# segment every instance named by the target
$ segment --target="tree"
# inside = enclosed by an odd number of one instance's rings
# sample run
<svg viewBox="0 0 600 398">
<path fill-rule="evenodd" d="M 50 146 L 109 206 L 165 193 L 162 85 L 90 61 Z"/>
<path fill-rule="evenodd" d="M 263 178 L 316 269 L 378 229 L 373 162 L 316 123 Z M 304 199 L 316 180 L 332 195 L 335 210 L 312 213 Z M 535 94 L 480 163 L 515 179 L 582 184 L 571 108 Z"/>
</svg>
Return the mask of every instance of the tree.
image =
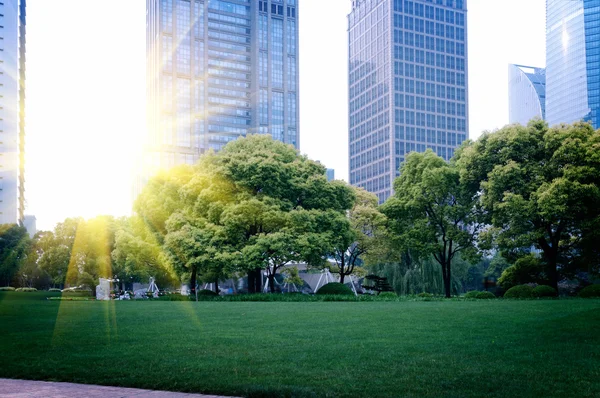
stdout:
<svg viewBox="0 0 600 398">
<path fill-rule="evenodd" d="M 71 258 L 71 253 L 77 232 L 77 228 L 83 220 L 78 218 L 71 218 L 57 224 L 53 232 L 41 232 L 37 244 L 39 257 L 38 264 L 39 268 L 48 274 L 54 287 L 63 287 L 64 285 Z"/>
<path fill-rule="evenodd" d="M 533 120 L 528 126 L 510 125 L 494 133 L 484 134 L 480 139 L 466 147 L 458 161 L 462 171 L 461 180 L 472 189 L 480 191 L 480 202 L 483 207 L 482 221 L 490 226 L 482 237 L 487 246 L 497 245 L 506 257 L 516 259 L 529 252 L 532 246 L 540 250 L 550 284 L 556 289 L 560 278 L 574 274 L 577 269 L 577 259 L 592 254 L 591 262 L 598 265 L 598 257 L 590 250 L 600 225 L 600 132 L 594 131 L 588 123 L 578 123 L 549 128 L 545 122 Z"/>
<path fill-rule="evenodd" d="M 141 217 L 134 215 L 134 216 L 118 220 L 118 226 L 115 236 L 115 240 L 114 249 L 111 254 L 113 262 L 113 275 L 117 275 L 122 282 L 147 282 L 150 277 L 154 277 L 158 285 L 172 284 L 174 279 L 170 272 L 168 263 L 161 245 L 156 240 L 154 236 L 149 230 Z"/>
<path fill-rule="evenodd" d="M 331 256 L 336 262 L 337 268 L 331 271 L 340 275 L 340 283 L 344 283 L 345 277 L 353 274 L 357 266 L 364 261 L 363 257 L 369 255 L 377 246 L 380 240 L 386 238 L 385 224 L 387 218 L 379 211 L 377 197 L 361 188 L 353 188 L 356 196 L 355 202 L 347 217 L 333 218 L 338 224 L 332 228 L 337 232 L 333 236 L 331 245 L 333 249 Z"/>
<path fill-rule="evenodd" d="M 327 181 L 324 167 L 299 155 L 293 147 L 266 136 L 252 136 L 231 142 L 218 154 L 210 153 L 203 156 L 195 166 L 176 169 L 153 178 L 136 203 L 136 211 L 153 228 L 165 250 L 174 269 L 180 275 L 189 274 L 195 286 L 196 276 L 212 278 L 214 282 L 236 271 L 248 271 L 251 291 L 257 287 L 252 279 L 260 276 L 261 269 L 267 271 L 272 292 L 276 270 L 293 261 L 321 262 L 328 248 L 314 242 L 329 242 L 333 231 L 326 219 L 333 214 L 342 214 L 351 207 L 354 197 L 352 191 L 342 183 Z"/>
<path fill-rule="evenodd" d="M 15 224 L 0 225 L 0 283 L 9 286 L 12 280 L 26 259 L 30 246 L 30 239 L 26 229 Z"/>
<path fill-rule="evenodd" d="M 475 223 L 475 215 L 476 195 L 461 184 L 459 171 L 454 163 L 448 163 L 428 149 L 425 153 L 411 153 L 407 157 L 394 184 L 395 193 L 382 207 L 382 212 L 389 218 L 389 227 L 406 248 L 410 248 L 421 254 L 432 255 L 441 266 L 446 298 L 452 296 L 452 263 L 457 254 L 462 252 L 466 255 L 475 252 L 475 243 L 478 227 Z"/>
</svg>

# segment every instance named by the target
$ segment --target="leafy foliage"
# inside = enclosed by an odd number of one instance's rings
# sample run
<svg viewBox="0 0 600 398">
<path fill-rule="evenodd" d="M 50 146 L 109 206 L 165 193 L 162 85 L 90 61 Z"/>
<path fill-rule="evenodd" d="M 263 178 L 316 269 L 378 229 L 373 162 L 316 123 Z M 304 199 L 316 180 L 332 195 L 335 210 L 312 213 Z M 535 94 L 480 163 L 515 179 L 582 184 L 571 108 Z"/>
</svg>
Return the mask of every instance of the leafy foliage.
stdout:
<svg viewBox="0 0 600 398">
<path fill-rule="evenodd" d="M 482 291 L 484 292 L 478 292 L 476 296 L 474 297 L 477 299 L 495 299 L 496 297 L 493 293 L 486 291 Z"/>
<path fill-rule="evenodd" d="M 528 283 L 543 283 L 546 279 L 544 275 L 544 267 L 540 259 L 531 254 L 517 260 L 514 265 L 504 270 L 498 282 L 502 287 L 504 289 L 510 289 L 511 287 Z"/>
<path fill-rule="evenodd" d="M 326 284 L 320 288 L 316 293 L 318 295 L 354 295 L 353 291 L 347 286 L 343 284 L 336 282 L 333 282 Z"/>
<path fill-rule="evenodd" d="M 382 207 L 382 212 L 388 217 L 391 231 L 396 234 L 400 245 L 419 254 L 432 255 L 441 267 L 446 297 L 452 297 L 452 263 L 457 254 L 462 251 L 466 256 L 475 253 L 475 243 L 477 228 L 474 224 L 476 220 L 474 211 L 476 203 L 476 191 L 469 191 L 461 184 L 459 171 L 454 163 L 448 163 L 428 149 L 425 153 L 411 153 L 407 157 L 394 184 L 395 194 Z"/>
<path fill-rule="evenodd" d="M 557 290 L 550 286 L 544 285 L 539 285 L 534 288 L 532 292 L 532 296 L 536 298 L 552 297 L 556 297 L 559 295 L 558 294 Z"/>
<path fill-rule="evenodd" d="M 24 262 L 26 260 L 30 245 L 30 240 L 26 229 L 15 224 L 0 225 L 0 282 L 6 286 L 10 285 L 13 279 Z"/>
<path fill-rule="evenodd" d="M 579 292 L 579 296 L 583 298 L 600 298 L 600 284 L 594 284 L 596 285 L 591 285 L 586 287 Z"/>
<path fill-rule="evenodd" d="M 550 128 L 544 122 L 537 120 L 527 126 L 511 125 L 497 132 L 483 135 L 480 139 L 463 150 L 458 162 L 461 169 L 461 181 L 472 190 L 481 191 L 481 204 L 484 210 L 482 221 L 491 226 L 482 236 L 481 247 L 496 245 L 501 249 L 507 258 L 518 258 L 533 246 L 542 251 L 545 271 L 551 286 L 556 288 L 560 278 L 574 274 L 575 270 L 582 269 L 581 258 L 594 259 L 587 264 L 599 264 L 592 242 L 598 240 L 596 235 L 600 222 L 600 166 L 600 131 L 594 131 L 590 124 L 578 123 Z"/>
<path fill-rule="evenodd" d="M 511 299 L 527 299 L 532 298 L 533 291 L 533 287 L 529 285 L 519 285 L 509 288 L 504 295 L 504 298 Z"/>
</svg>

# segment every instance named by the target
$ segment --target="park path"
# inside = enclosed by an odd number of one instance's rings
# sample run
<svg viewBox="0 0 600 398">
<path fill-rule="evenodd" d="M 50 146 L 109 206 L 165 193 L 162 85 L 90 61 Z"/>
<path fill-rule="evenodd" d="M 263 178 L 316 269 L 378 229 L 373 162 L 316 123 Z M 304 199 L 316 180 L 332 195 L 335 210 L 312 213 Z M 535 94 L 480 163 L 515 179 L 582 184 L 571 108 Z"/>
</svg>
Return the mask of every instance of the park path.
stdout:
<svg viewBox="0 0 600 398">
<path fill-rule="evenodd" d="M 138 389 L 77 384 L 18 380 L 0 379 L 0 398 L 83 398 L 81 397 L 89 398 L 140 398 L 144 397 L 157 398 L 226 398 L 213 395 L 207 395 L 167 392 L 163 391 L 154 391 Z"/>
</svg>

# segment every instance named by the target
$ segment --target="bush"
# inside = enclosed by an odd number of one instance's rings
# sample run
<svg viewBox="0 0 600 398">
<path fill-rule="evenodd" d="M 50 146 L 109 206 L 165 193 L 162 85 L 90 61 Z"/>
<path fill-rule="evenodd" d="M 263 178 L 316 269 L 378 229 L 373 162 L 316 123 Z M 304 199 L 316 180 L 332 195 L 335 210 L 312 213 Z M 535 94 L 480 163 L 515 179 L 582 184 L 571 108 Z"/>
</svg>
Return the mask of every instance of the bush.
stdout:
<svg viewBox="0 0 600 398">
<path fill-rule="evenodd" d="M 478 299 L 495 299 L 496 297 L 493 293 L 486 291 L 481 291 L 483 292 L 478 292 L 478 293 L 475 298 Z"/>
<path fill-rule="evenodd" d="M 320 288 L 315 294 L 322 295 L 354 295 L 353 291 L 349 287 L 345 285 L 340 283 L 333 282 L 325 285 Z"/>
<path fill-rule="evenodd" d="M 202 296 L 215 297 L 220 295 L 211 290 L 204 289 L 198 291 L 198 296 Z"/>
<path fill-rule="evenodd" d="M 543 283 L 545 279 L 544 276 L 544 266 L 540 259 L 531 254 L 517 260 L 514 265 L 504 270 L 497 283 L 504 289 L 509 289 L 512 287 L 528 283 Z"/>
<path fill-rule="evenodd" d="M 195 300 L 195 297 L 191 296 L 186 296 L 179 294 L 169 294 L 161 296 L 160 296 L 155 300 L 162 301 L 186 301 Z"/>
<path fill-rule="evenodd" d="M 55 288 L 51 288 L 47 291 L 52 292 L 61 292 L 61 289 Z"/>
<path fill-rule="evenodd" d="M 423 293 L 419 293 L 417 296 L 421 298 L 432 298 L 434 297 L 433 294 L 432 294 L 425 292 L 421 292 Z"/>
<path fill-rule="evenodd" d="M 466 293 L 464 297 L 470 299 L 476 299 L 478 294 L 482 293 L 481 292 L 476 290 L 474 291 L 470 291 Z"/>
<path fill-rule="evenodd" d="M 92 292 L 88 290 L 82 290 L 76 289 L 78 290 L 63 290 L 62 292 L 62 296 L 65 297 L 90 297 L 92 296 Z"/>
<path fill-rule="evenodd" d="M 13 291 L 17 290 L 13 287 L 8 286 L 6 287 L 0 287 L 0 291 Z"/>
<path fill-rule="evenodd" d="M 550 286 L 544 285 L 538 285 L 538 286 L 534 288 L 532 292 L 532 296 L 537 298 L 550 297 L 555 297 L 558 295 L 556 289 Z"/>
<path fill-rule="evenodd" d="M 376 297 L 381 298 L 396 298 L 399 296 L 394 292 L 382 292 Z"/>
<path fill-rule="evenodd" d="M 20 288 L 16 289 L 16 292 L 35 292 L 38 290 L 35 288 Z"/>
<path fill-rule="evenodd" d="M 527 299 L 532 298 L 533 287 L 527 285 L 518 285 L 508 289 L 504 295 L 504 298 L 513 299 Z"/>
<path fill-rule="evenodd" d="M 583 298 L 600 298 L 600 284 L 595 284 L 597 285 L 590 285 L 583 289 L 579 292 L 579 296 Z"/>
</svg>

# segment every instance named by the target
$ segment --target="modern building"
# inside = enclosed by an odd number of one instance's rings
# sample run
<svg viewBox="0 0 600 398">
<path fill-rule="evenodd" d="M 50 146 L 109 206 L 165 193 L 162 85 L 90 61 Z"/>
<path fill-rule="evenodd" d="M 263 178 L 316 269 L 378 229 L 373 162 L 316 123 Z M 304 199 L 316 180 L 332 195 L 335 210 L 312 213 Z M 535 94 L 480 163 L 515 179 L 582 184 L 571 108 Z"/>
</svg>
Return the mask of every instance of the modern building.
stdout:
<svg viewBox="0 0 600 398">
<path fill-rule="evenodd" d="M 547 0 L 546 52 L 547 56 L 546 81 L 546 119 L 550 125 L 573 122 L 583 120 L 592 122 L 595 128 L 600 128 L 600 0 Z"/>
<path fill-rule="evenodd" d="M 448 161 L 452 157 L 456 148 L 468 137 L 468 120 L 467 2 L 462 0 L 354 0 L 352 10 L 348 17 L 349 59 L 349 157 L 350 182 L 376 194 L 382 203 L 392 194 L 393 182 L 406 155 L 412 151 L 423 152 L 429 148 Z"/>
<path fill-rule="evenodd" d="M 25 102 L 26 4 L 26 0 L 5 0 L 0 2 L 0 152 L 0 224 L 6 224 L 23 223 L 25 207 L 24 152 L 25 148 Z"/>
<path fill-rule="evenodd" d="M 329 167 L 326 171 L 327 180 L 330 181 L 336 180 L 335 179 L 335 170 L 333 169 L 329 169 Z"/>
<path fill-rule="evenodd" d="M 147 0 L 147 85 L 149 142 L 147 146 L 144 166 L 147 176 L 160 168 L 169 168 L 177 164 L 194 163 L 202 153 L 211 149 L 217 151 L 231 141 L 251 133 L 269 134 L 276 139 L 299 147 L 298 13 L 298 0 Z"/>
<path fill-rule="evenodd" d="M 509 123 L 527 125 L 530 120 L 537 118 L 544 120 L 545 116 L 546 90 L 545 85 L 546 80 L 545 73 L 545 69 L 520 65 L 509 64 Z"/>
<path fill-rule="evenodd" d="M 23 225 L 27 230 L 29 234 L 30 238 L 33 238 L 38 231 L 37 230 L 37 220 L 35 216 L 33 215 L 25 215 Z"/>
</svg>

